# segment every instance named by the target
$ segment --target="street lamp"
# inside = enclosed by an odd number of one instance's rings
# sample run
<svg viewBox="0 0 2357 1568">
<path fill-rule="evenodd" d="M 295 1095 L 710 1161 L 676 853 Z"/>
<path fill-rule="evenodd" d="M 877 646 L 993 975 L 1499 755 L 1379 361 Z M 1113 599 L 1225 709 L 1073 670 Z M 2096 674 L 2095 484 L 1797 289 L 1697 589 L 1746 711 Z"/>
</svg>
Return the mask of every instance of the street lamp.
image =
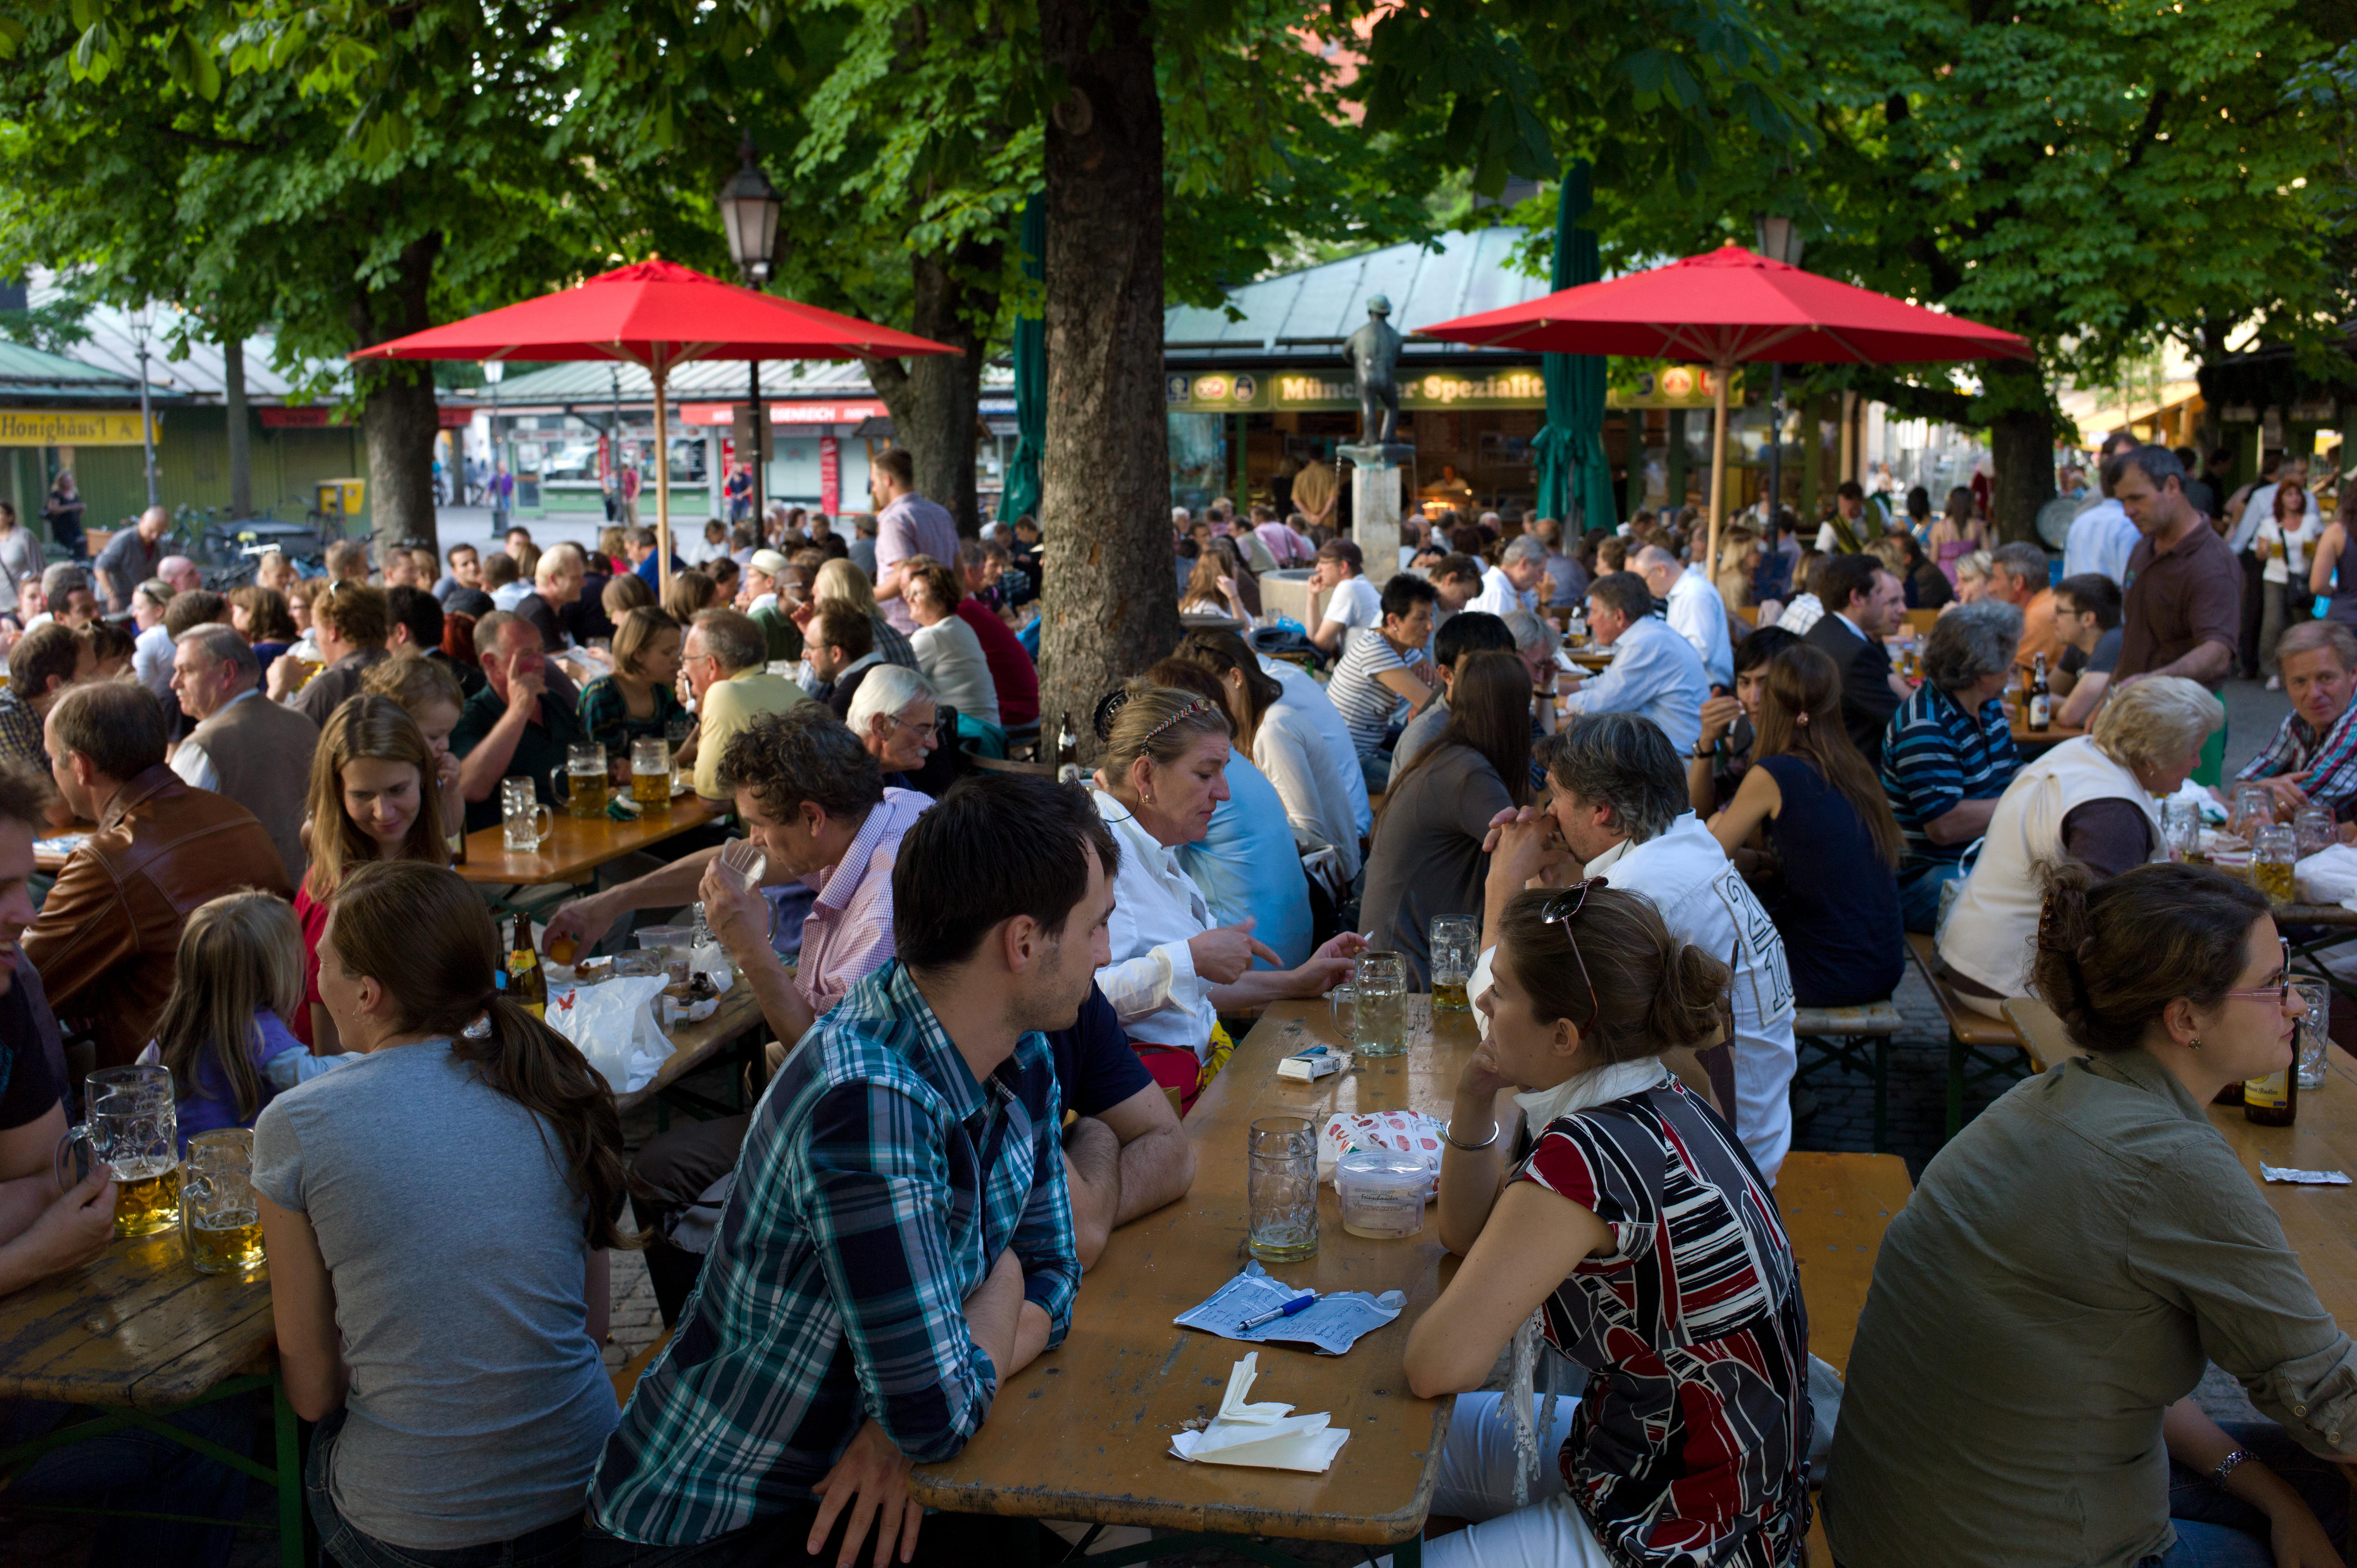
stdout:
<svg viewBox="0 0 2357 1568">
<path fill-rule="evenodd" d="M 781 200 L 757 163 L 757 150 L 748 132 L 739 145 L 740 168 L 724 186 L 716 200 L 733 259 L 748 286 L 759 288 L 770 279 Z M 757 532 L 763 527 L 765 441 L 759 378 L 759 360 L 749 360 L 749 406 L 752 446 L 752 507 Z"/>
<path fill-rule="evenodd" d="M 143 299 L 129 314 L 139 372 L 139 392 L 143 441 L 146 502 L 149 509 L 160 505 L 148 380 L 150 304 Z"/>
<path fill-rule="evenodd" d="M 490 424 L 490 466 L 486 477 L 486 489 L 493 512 L 494 531 L 502 529 L 508 521 L 507 509 L 502 499 L 500 484 L 502 450 L 500 436 L 500 386 L 504 375 L 504 361 L 490 360 L 483 363 L 483 373 L 492 391 L 492 403 Z M 512 483 L 511 466 L 508 476 Z"/>
<path fill-rule="evenodd" d="M 1768 542 L 1772 548 L 1776 540 L 1775 512 L 1781 508 L 1781 448 L 1785 418 L 1782 365 L 1772 364 L 1770 403 L 1770 435 L 1769 459 L 1770 499 L 1765 521 Z M 1791 218 L 1763 213 L 1755 216 L 1755 231 L 1759 253 L 1772 260 L 1798 268 L 1805 243 Z M 1716 561 L 1709 567 L 1716 573 Z"/>
</svg>

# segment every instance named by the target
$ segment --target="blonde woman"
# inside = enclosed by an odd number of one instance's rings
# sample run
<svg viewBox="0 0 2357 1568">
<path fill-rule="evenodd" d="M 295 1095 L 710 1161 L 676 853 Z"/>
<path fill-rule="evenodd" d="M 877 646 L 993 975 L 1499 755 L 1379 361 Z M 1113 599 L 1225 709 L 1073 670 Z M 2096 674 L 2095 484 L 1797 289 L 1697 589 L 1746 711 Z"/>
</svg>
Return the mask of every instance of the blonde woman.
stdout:
<svg viewBox="0 0 2357 1568">
<path fill-rule="evenodd" d="M 1096 978 L 1156 1081 L 1180 1092 L 1182 1112 L 1223 1065 L 1233 1046 L 1217 1015 L 1285 998 L 1318 996 L 1346 977 L 1365 940 L 1348 931 L 1329 940 L 1297 969 L 1279 970 L 1277 954 L 1253 936 L 1254 922 L 1214 927 L 1207 900 L 1178 862 L 1175 850 L 1204 838 L 1217 806 L 1230 797 L 1225 779 L 1232 727 L 1222 707 L 1195 693 L 1134 682 L 1100 703 L 1094 728 L 1104 747 L 1092 796 L 1120 846 L 1108 961 Z"/>
<path fill-rule="evenodd" d="M 1753 575 L 1760 562 L 1762 552 L 1761 536 L 1748 528 L 1732 529 L 1722 540 L 1714 581 L 1720 596 L 1729 610 L 1754 606 Z"/>
<path fill-rule="evenodd" d="M 314 755 L 306 831 L 311 865 L 294 903 L 304 938 L 305 1006 L 295 1022 L 295 1033 L 324 1056 L 343 1049 L 319 991 L 318 943 L 335 895 L 350 867 L 378 861 L 414 861 L 447 866 L 448 851 L 442 824 L 442 790 L 427 787 L 436 777 L 436 758 L 415 721 L 391 698 L 363 694 L 346 700 L 328 719 Z"/>
<path fill-rule="evenodd" d="M 1992 558 L 1986 550 L 1976 550 L 1956 558 L 1954 563 L 1955 605 L 1978 604 L 1987 598 Z"/>
<path fill-rule="evenodd" d="M 2149 676 L 2114 692 L 2087 736 L 2065 742 L 2022 768 L 1999 800 L 1985 833 L 1981 853 L 1939 933 L 1938 950 L 1951 983 L 1968 1005 L 1996 1017 L 2003 999 L 2024 994 L 2040 908 L 2040 876 L 2045 868 L 2065 860 L 2082 863 L 2104 880 L 2154 858 L 2164 848 L 2156 800 L 2174 793 L 2193 772 L 2207 737 L 2225 721 L 2222 702 L 2196 682 L 2180 677 Z"/>
<path fill-rule="evenodd" d="M 832 599 L 856 606 L 867 615 L 874 626 L 874 652 L 881 662 L 899 665 L 916 671 L 921 665 L 908 637 L 884 618 L 866 575 L 847 559 L 827 559 L 819 567 L 809 601 L 791 612 L 795 624 L 807 632 L 809 619 L 820 601 Z"/>
<path fill-rule="evenodd" d="M 450 663 L 440 660 L 400 658 L 382 661 L 363 674 L 362 692 L 390 699 L 398 704 L 418 726 L 435 760 L 435 779 L 442 798 L 442 822 L 448 838 L 454 841 L 464 833 L 464 799 L 460 782 L 460 759 L 450 749 L 449 741 L 463 714 L 465 698 Z"/>
</svg>

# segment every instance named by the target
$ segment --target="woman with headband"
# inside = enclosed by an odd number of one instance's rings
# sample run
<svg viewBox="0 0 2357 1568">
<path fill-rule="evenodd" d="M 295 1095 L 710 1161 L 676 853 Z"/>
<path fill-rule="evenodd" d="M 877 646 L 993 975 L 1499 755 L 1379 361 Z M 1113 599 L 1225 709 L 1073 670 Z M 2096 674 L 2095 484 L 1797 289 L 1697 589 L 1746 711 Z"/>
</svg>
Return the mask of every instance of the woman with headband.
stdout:
<svg viewBox="0 0 2357 1568">
<path fill-rule="evenodd" d="M 1351 960 L 1367 945 L 1353 932 L 1336 936 L 1297 969 L 1279 969 L 1277 956 L 1253 934 L 1253 921 L 1214 927 L 1204 897 L 1178 862 L 1177 847 L 1203 838 L 1217 805 L 1229 797 L 1224 775 L 1231 750 L 1231 724 L 1221 707 L 1196 694 L 1135 681 L 1100 703 L 1093 726 L 1104 748 L 1092 795 L 1121 851 L 1110 930 L 1112 959 L 1096 976 L 1145 1064 L 1159 1083 L 1180 1092 L 1182 1114 L 1223 1064 L 1233 1046 L 1217 1015 L 1284 998 L 1318 996 L 1350 975 Z"/>
</svg>

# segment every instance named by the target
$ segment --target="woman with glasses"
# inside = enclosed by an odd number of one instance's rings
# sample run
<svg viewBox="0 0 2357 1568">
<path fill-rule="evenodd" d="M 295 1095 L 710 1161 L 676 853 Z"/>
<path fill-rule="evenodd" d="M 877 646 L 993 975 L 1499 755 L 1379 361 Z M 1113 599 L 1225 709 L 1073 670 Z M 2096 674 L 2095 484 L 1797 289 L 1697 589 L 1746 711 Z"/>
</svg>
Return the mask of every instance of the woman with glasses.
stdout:
<svg viewBox="0 0 2357 1568">
<path fill-rule="evenodd" d="M 1431 1510 L 1478 1521 L 1426 1546 L 1429 1568 L 1629 1568 L 1707 1563 L 1754 1568 L 1799 1563 L 1807 1525 L 1805 1458 L 1810 1444 L 1805 1319 L 1796 1263 L 1767 1185 L 1725 1122 L 1671 1072 L 1663 1053 L 1688 1051 L 1715 1036 L 1729 971 L 1715 958 L 1672 937 L 1652 901 L 1598 877 L 1562 891 L 1493 892 L 1488 924 L 1490 983 L 1475 1002 L 1485 1038 L 1457 1082 L 1439 1186 L 1440 1240 L 1465 1261 L 1407 1337 L 1405 1368 L 1418 1396 L 1458 1395 Z M 1588 1371 L 1579 1402 L 1533 1398 L 1537 1337 Z M 1511 1345 L 1514 1372 L 1507 1393 L 1476 1393 Z M 1536 1140 L 1520 1162 L 1510 1157 L 1526 1121 Z"/>
<path fill-rule="evenodd" d="M 1944 1568 L 1951 1564 L 2337 1564 L 2348 1493 L 2337 1466 L 2311 1455 L 2357 1456 L 2357 1349 L 2320 1305 L 2267 1201 L 2204 1110 L 2222 1088 L 2290 1065 L 2303 1004 L 2289 984 L 2289 953 L 2260 893 L 2204 868 L 2163 862 L 2104 881 L 2075 863 L 2048 874 L 2031 984 L 2086 1053 L 2015 1087 L 1944 1146 L 1884 1236 L 1850 1359 L 1824 1498 L 1831 1544 L 1847 1568 Z M 2190 1397 L 2212 1361 L 2233 1374 L 2273 1421 L 2221 1428 Z"/>
</svg>

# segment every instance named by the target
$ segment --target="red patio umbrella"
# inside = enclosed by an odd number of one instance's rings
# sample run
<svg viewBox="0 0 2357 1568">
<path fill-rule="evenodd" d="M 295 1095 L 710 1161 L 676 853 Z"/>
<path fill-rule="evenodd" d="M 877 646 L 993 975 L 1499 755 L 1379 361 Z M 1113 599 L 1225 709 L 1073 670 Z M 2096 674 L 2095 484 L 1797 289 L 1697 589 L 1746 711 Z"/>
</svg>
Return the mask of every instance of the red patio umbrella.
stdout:
<svg viewBox="0 0 2357 1568">
<path fill-rule="evenodd" d="M 1715 397 L 1707 570 L 1715 571 L 1724 483 L 1727 376 L 1738 362 L 1882 364 L 2033 357 L 2029 344 L 2018 336 L 1825 278 L 1731 244 L 1716 252 L 1423 328 L 1418 336 L 1488 347 L 1577 354 L 1671 359 L 1712 366 Z"/>
<path fill-rule="evenodd" d="M 645 367 L 652 377 L 658 455 L 657 527 L 661 579 L 667 589 L 672 554 L 668 513 L 667 374 L 676 364 L 692 360 L 825 360 L 960 353 L 958 349 L 857 319 L 722 282 L 675 263 L 654 259 L 591 277 L 575 287 L 358 350 L 350 358 L 481 360 L 625 360 Z"/>
</svg>

